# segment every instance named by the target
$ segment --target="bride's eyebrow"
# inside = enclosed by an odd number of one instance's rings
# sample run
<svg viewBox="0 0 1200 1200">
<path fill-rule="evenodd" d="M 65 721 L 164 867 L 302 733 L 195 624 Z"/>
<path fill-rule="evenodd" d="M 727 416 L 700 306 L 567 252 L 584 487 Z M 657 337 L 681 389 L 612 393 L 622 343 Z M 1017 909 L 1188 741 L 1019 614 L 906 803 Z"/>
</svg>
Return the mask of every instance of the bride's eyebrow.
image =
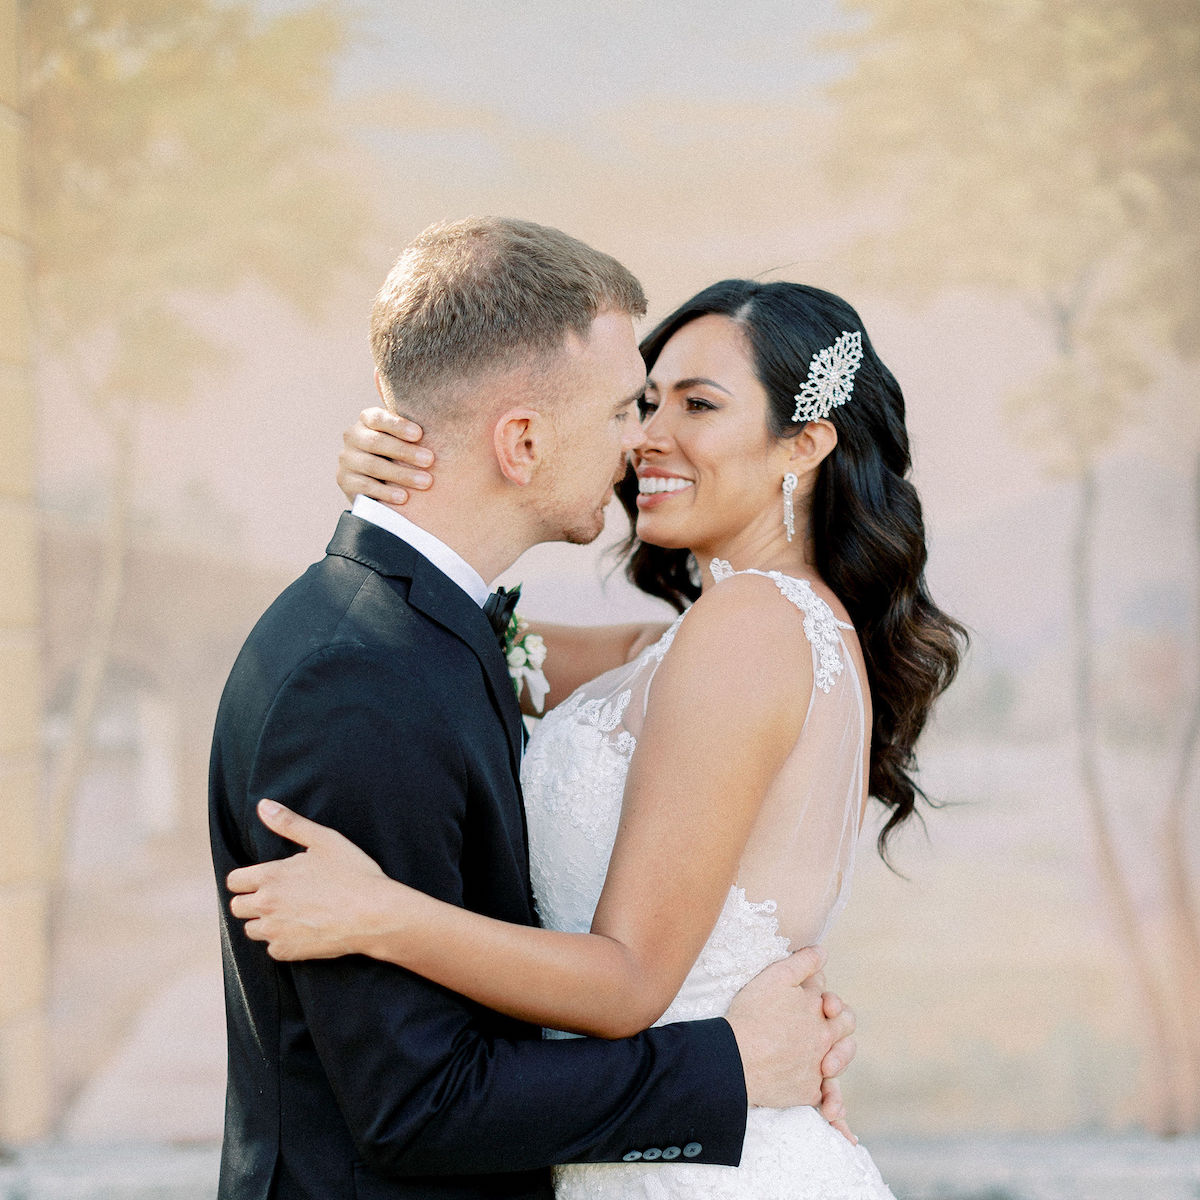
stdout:
<svg viewBox="0 0 1200 1200">
<path fill-rule="evenodd" d="M 692 377 L 675 382 L 671 390 L 684 390 L 696 386 L 703 386 L 710 387 L 732 398 L 733 394 L 727 389 L 715 381 L 705 377 Z"/>
</svg>

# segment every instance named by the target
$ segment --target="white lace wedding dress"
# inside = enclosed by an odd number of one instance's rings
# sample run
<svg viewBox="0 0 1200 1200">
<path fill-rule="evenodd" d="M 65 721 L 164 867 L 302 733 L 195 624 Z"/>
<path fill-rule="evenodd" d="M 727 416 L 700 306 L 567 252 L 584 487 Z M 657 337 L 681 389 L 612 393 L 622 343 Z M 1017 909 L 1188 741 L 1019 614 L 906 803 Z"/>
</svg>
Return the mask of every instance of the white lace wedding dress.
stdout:
<svg viewBox="0 0 1200 1200">
<path fill-rule="evenodd" d="M 659 1023 L 723 1015 L 736 992 L 768 964 L 785 956 L 791 947 L 819 943 L 845 903 L 863 794 L 865 719 L 862 689 L 839 622 L 806 580 L 753 571 L 773 583 L 781 597 L 795 605 L 811 650 L 814 681 L 811 697 L 796 697 L 808 710 L 799 740 L 771 787 L 718 922 L 681 989 Z M 618 826 L 626 774 L 640 734 L 652 680 L 685 616 L 680 616 L 661 639 L 632 662 L 592 680 L 546 716 L 531 738 L 522 767 L 535 895 L 544 924 L 560 931 L 588 931 L 599 898 Z M 572 1164 L 555 1169 L 557 1200 L 893 1200 L 866 1151 L 849 1143 L 810 1106 L 783 1110 L 751 1109 L 739 1168 L 683 1163 Z M 727 563 L 714 559 L 713 572 L 719 582 L 734 573 Z M 684 853 L 687 831 L 676 831 Z"/>
</svg>

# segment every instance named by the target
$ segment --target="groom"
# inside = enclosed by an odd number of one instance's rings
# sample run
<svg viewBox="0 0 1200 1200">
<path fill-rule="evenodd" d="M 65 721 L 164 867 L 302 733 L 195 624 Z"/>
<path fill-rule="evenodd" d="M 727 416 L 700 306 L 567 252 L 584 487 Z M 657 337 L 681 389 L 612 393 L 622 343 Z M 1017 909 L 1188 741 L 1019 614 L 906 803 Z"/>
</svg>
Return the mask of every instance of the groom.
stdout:
<svg viewBox="0 0 1200 1200">
<path fill-rule="evenodd" d="M 489 580 L 539 541 L 593 541 L 629 449 L 639 437 L 635 405 L 646 380 L 631 323 L 646 307 L 639 283 L 618 262 L 557 231 L 513 220 L 483 219 L 432 227 L 408 247 L 389 276 L 372 312 L 372 346 L 385 401 L 422 425 L 439 458 L 438 491 L 408 503 L 409 520 L 364 497 L 342 518 L 325 557 L 283 593 L 254 628 L 232 670 L 217 717 L 210 778 L 210 823 L 216 875 L 295 850 L 256 820 L 255 802 L 267 795 L 343 832 L 376 859 L 386 873 L 432 895 L 506 921 L 536 924 L 518 774 L 524 731 L 504 657 L 485 611 Z M 287 964 L 275 963 L 221 906 L 230 1060 L 220 1194 L 226 1200 L 416 1197 L 552 1197 L 549 1163 L 654 1159 L 737 1164 L 748 1103 L 807 1104 L 818 1099 L 821 1060 L 854 1022 L 823 1017 L 816 956 L 806 952 L 763 973 L 736 1002 L 728 1018 L 670 1025 L 623 1040 L 541 1040 L 539 1030 L 487 1010 L 396 967 L 358 957 Z M 830 1059 L 853 1053 L 848 1040 Z"/>
</svg>

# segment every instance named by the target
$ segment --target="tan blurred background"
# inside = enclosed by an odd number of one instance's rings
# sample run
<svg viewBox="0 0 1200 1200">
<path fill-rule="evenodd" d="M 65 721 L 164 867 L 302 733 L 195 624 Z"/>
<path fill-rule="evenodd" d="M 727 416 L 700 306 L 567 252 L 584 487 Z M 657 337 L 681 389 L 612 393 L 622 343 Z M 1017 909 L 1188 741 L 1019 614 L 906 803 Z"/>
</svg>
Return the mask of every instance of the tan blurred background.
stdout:
<svg viewBox="0 0 1200 1200">
<path fill-rule="evenodd" d="M 646 282 L 655 318 L 708 282 L 735 274 L 800 279 L 847 295 L 906 391 L 937 599 L 973 629 L 971 656 L 921 749 L 922 780 L 943 806 L 898 847 L 899 879 L 864 849 L 854 897 L 832 943 L 831 979 L 859 1011 L 861 1051 L 847 1085 L 855 1123 L 866 1137 L 1009 1131 L 1196 1131 L 1200 1120 L 1200 683 L 1200 253 L 1200 15 L 1191 1 L 714 0 L 513 4 L 238 0 L 0 0 L 0 1141 L 210 1140 L 220 1135 L 224 1049 L 215 907 L 205 832 L 206 753 L 218 694 L 241 640 L 270 598 L 322 550 L 343 504 L 332 480 L 340 431 L 373 395 L 365 329 L 370 298 L 402 244 L 431 220 L 485 211 L 558 225 L 624 260 Z M 602 548 L 537 550 L 515 568 L 531 614 L 592 622 L 655 609 L 614 575 Z"/>
</svg>

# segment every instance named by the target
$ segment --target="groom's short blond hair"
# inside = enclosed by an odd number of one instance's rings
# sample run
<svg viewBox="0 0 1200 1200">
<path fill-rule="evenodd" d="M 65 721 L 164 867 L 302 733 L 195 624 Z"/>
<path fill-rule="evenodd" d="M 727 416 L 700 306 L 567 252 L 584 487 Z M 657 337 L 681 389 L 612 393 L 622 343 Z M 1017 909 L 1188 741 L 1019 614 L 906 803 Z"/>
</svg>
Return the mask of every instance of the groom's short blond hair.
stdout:
<svg viewBox="0 0 1200 1200">
<path fill-rule="evenodd" d="M 513 218 L 475 217 L 432 225 L 407 246 L 391 270 L 373 305 L 370 345 L 391 406 L 417 420 L 437 416 L 447 391 L 457 394 L 456 384 L 554 357 L 563 349 L 569 333 L 585 337 L 598 313 L 615 310 L 638 318 L 646 312 L 646 299 L 639 281 L 617 260 L 556 229 Z"/>
</svg>

